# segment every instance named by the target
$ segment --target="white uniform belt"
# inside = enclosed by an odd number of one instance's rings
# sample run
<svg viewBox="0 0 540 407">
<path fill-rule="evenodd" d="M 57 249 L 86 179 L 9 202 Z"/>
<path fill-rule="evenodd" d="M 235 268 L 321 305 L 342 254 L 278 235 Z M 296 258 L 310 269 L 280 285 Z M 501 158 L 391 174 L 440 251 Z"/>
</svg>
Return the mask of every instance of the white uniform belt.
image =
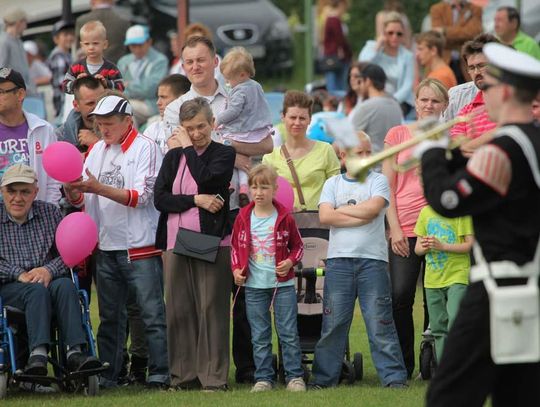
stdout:
<svg viewBox="0 0 540 407">
<path fill-rule="evenodd" d="M 470 273 L 470 281 L 473 282 L 481 281 L 491 276 L 491 277 L 496 279 L 503 278 L 526 278 L 539 274 L 535 267 L 533 267 L 534 263 L 528 263 L 521 267 L 510 261 L 500 261 L 498 262 L 484 263 L 473 266 Z"/>
</svg>

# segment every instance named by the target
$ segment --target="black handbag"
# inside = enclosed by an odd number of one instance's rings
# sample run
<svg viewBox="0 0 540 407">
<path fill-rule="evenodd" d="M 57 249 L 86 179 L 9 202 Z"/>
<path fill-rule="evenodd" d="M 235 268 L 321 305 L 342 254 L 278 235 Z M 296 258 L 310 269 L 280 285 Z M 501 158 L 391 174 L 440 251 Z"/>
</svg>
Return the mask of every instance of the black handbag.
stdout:
<svg viewBox="0 0 540 407">
<path fill-rule="evenodd" d="M 176 240 L 173 252 L 178 255 L 182 255 L 211 263 L 215 263 L 222 238 L 221 236 L 217 236 L 205 234 L 183 228 L 179 228 L 176 238 Z"/>
<path fill-rule="evenodd" d="M 329 55 L 327 56 L 323 56 L 317 59 L 317 71 L 322 73 L 338 71 L 344 65 L 340 59 L 337 55 Z"/>
</svg>

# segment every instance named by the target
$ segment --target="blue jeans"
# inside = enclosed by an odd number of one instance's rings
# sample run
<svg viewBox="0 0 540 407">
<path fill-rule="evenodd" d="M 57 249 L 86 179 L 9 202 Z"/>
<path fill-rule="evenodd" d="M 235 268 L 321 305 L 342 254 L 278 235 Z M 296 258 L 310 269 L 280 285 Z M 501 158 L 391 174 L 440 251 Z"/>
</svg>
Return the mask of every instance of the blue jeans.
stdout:
<svg viewBox="0 0 540 407">
<path fill-rule="evenodd" d="M 70 278 L 60 277 L 51 281 L 48 287 L 38 283 L 11 282 L 0 286 L 0 294 L 5 305 L 15 307 L 25 312 L 25 318 L 27 327 L 29 351 L 40 345 L 50 345 L 51 323 L 52 316 L 56 315 L 61 336 L 66 346 L 70 347 L 87 343 L 85 334 L 82 325 L 79 297 L 75 286 Z"/>
<path fill-rule="evenodd" d="M 169 377 L 165 314 L 165 307 L 163 297 L 163 283 L 162 262 L 159 256 L 132 261 L 128 259 L 127 251 L 103 251 L 99 250 L 96 272 L 100 322 L 97 337 L 100 360 L 110 363 L 111 368 L 102 374 L 102 385 L 106 387 L 115 386 L 122 366 L 123 354 L 126 332 L 126 306 L 129 289 L 133 289 L 135 293 L 142 320 L 144 324 L 149 353 L 148 358 L 148 382 L 169 383 Z"/>
<path fill-rule="evenodd" d="M 386 262 L 378 260 L 357 258 L 333 258 L 327 260 L 324 288 L 323 315 L 321 338 L 316 346 L 313 365 L 314 383 L 325 386 L 334 386 L 338 383 L 344 357 L 349 330 L 353 317 L 355 300 L 358 297 L 368 336 L 372 359 L 382 384 L 386 386 L 393 382 L 406 383 L 407 375 L 392 315 L 390 283 Z"/>
<path fill-rule="evenodd" d="M 347 80 L 348 80 L 347 76 L 349 67 L 349 63 L 344 63 L 338 70 L 326 72 L 325 75 L 326 87 L 327 91 L 331 93 L 337 91 L 345 91 L 347 88 Z"/>
<path fill-rule="evenodd" d="M 251 329 L 253 349 L 253 355 L 256 368 L 254 377 L 256 381 L 263 381 L 274 382 L 274 372 L 272 366 L 272 328 L 271 313 L 269 309 L 274 289 L 259 289 L 246 287 L 245 293 L 247 316 Z M 275 324 L 282 351 L 282 358 L 284 367 L 286 382 L 298 377 L 302 377 L 304 372 L 301 363 L 301 352 L 297 327 L 297 309 L 296 294 L 294 286 L 278 287 L 273 306 Z"/>
</svg>

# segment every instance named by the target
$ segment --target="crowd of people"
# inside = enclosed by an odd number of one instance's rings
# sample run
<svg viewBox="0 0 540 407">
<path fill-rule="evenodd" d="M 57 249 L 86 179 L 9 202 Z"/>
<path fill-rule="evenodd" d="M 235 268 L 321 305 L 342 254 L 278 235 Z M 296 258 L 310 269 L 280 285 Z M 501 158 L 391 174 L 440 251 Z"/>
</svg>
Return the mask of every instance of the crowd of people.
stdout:
<svg viewBox="0 0 540 407">
<path fill-rule="evenodd" d="M 377 17 L 377 38 L 367 41 L 354 62 L 344 22 L 349 0 L 321 1 L 318 30 L 327 90 L 314 95 L 290 89 L 284 96 L 280 127 L 273 123 L 262 86 L 256 81 L 253 57 L 242 47 L 231 48 L 222 58 L 216 52 L 209 30 L 199 23 L 188 26 L 182 40 L 172 35 L 173 63 L 153 47 L 148 27 L 126 23 L 110 9 L 113 1 L 99 0 L 90 13 L 73 22 L 60 20 L 53 27 L 54 48 L 44 64 L 37 45 L 19 40 L 26 26 L 26 14 L 19 8 L 4 13 L 5 30 L 0 36 L 0 120 L 1 182 L 0 295 L 5 303 L 27 312 L 29 355 L 24 372 L 29 375 L 46 375 L 52 309 L 58 316 L 71 372 L 108 366 L 99 379 L 104 389 L 136 382 L 155 389 L 224 391 L 228 388 L 232 299 L 232 352 L 237 383 L 253 383 L 252 392 L 269 391 L 277 384 L 272 362 L 272 309 L 280 345 L 287 391 L 307 390 L 298 333 L 294 268 L 302 259 L 304 245 L 293 215 L 276 196 L 279 176 L 291 185 L 294 197 L 292 212 L 318 212 L 319 222 L 329 227 L 329 247 L 326 256 L 321 337 L 315 348 L 310 390 L 337 386 L 357 298 L 364 318 L 373 363 L 383 387 L 406 388 L 415 371 L 413 307 L 419 279 L 423 285 L 424 313 L 423 328 L 435 337 L 434 356 L 439 366 L 428 394 L 428 406 L 481 405 L 489 393 L 498 406 L 515 397 L 503 380 L 520 389 L 520 400 L 540 400 L 536 384 L 540 376 L 540 355 L 513 359 L 501 366 L 492 341 L 488 300 L 496 299 L 497 285 L 517 287 L 527 278 L 538 278 L 538 263 L 523 275 L 503 263 L 511 261 L 521 267 L 539 259 L 540 220 L 534 210 L 539 204 L 540 47 L 520 30 L 520 14 L 512 7 L 500 7 L 495 18 L 495 35 L 482 32 L 480 8 L 466 1 L 443 0 L 431 7 L 431 30 L 415 35 L 400 2 L 388 1 Z M 96 223 L 99 237 L 96 251 L 78 268 L 82 287 L 89 290 L 95 280 L 99 313 L 97 337 L 99 359 L 86 354 L 77 319 L 76 292 L 53 240 L 62 212 L 86 211 Z M 59 139 L 76 146 L 85 160 L 81 179 L 63 184 L 49 176 L 43 166 L 43 151 Z M 394 154 L 358 180 L 349 159 L 363 159 L 411 140 L 439 123 L 448 123 L 448 134 Z M 22 102 L 43 83 L 53 84 L 54 125 L 24 110 Z M 345 150 L 324 117 L 341 120 L 353 147 Z M 319 113 L 326 137 L 315 136 L 314 114 Z M 70 48 L 78 38 L 81 56 L 73 61 Z M 475 251 L 476 268 L 471 268 L 471 250 L 476 239 L 481 249 Z M 421 169 L 401 169 L 420 159 Z"/>
</svg>

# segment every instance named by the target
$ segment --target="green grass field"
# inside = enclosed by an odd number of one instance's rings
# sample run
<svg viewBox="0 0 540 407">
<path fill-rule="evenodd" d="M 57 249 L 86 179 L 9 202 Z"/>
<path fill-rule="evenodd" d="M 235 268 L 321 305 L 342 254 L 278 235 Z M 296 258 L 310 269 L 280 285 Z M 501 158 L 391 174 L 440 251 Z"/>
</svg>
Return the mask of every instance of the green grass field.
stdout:
<svg viewBox="0 0 540 407">
<path fill-rule="evenodd" d="M 362 352 L 364 356 L 364 379 L 352 386 L 342 385 L 334 389 L 308 392 L 303 394 L 293 394 L 286 392 L 282 386 L 269 393 L 249 394 L 250 385 L 235 385 L 233 366 L 230 371 L 230 379 L 231 391 L 211 394 L 194 391 L 178 392 L 148 391 L 138 386 L 102 391 L 97 398 L 90 398 L 80 394 L 57 393 L 53 394 L 33 394 L 9 388 L 7 399 L 0 402 L 1 405 L 12 406 L 93 406 L 157 406 L 161 407 L 172 406 L 255 406 L 259 407 L 268 406 L 296 405 L 321 406 L 336 405 L 340 406 L 379 407 L 384 406 L 415 407 L 423 405 L 427 383 L 419 380 L 409 381 L 410 388 L 402 390 L 394 390 L 381 387 L 370 357 L 367 337 L 362 319 L 357 307 L 350 335 L 351 353 Z M 416 350 L 419 348 L 422 319 L 421 300 L 421 293 L 418 292 L 414 311 L 417 336 Z M 97 304 L 93 301 L 91 310 L 95 334 L 98 327 Z"/>
</svg>

